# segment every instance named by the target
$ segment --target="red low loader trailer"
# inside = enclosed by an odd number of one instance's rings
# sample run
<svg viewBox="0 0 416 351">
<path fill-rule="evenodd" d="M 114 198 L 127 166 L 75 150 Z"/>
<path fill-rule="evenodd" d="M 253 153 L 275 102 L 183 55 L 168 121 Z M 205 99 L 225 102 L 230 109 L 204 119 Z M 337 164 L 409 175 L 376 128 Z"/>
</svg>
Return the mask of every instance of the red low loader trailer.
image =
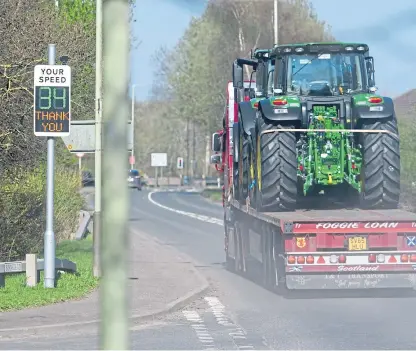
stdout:
<svg viewBox="0 0 416 351">
<path fill-rule="evenodd" d="M 371 210 L 349 209 L 315 210 L 303 210 L 275 213 L 258 212 L 249 206 L 241 205 L 238 201 L 231 199 L 225 207 L 225 246 L 227 267 L 239 273 L 257 277 L 267 286 L 277 290 L 298 289 L 357 289 L 380 288 L 414 288 L 416 284 L 416 214 L 402 210 Z"/>
</svg>

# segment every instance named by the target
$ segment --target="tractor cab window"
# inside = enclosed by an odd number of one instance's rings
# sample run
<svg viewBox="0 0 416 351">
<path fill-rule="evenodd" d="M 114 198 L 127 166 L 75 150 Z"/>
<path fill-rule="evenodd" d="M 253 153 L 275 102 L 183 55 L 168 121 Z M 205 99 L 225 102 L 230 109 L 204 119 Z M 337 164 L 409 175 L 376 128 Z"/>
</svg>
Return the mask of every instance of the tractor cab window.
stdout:
<svg viewBox="0 0 416 351">
<path fill-rule="evenodd" d="M 349 94 L 356 92 L 362 92 L 365 88 L 365 82 L 363 58 L 362 54 L 321 53 L 316 55 L 293 55 L 288 57 L 287 64 L 287 87 L 288 93 L 307 96 L 327 96 Z"/>
</svg>

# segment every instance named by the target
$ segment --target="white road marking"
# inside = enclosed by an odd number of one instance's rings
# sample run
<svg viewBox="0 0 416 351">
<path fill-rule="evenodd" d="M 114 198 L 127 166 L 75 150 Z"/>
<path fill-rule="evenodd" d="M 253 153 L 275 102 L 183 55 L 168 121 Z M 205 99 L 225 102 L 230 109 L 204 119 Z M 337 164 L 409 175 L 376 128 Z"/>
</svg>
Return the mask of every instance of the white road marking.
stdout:
<svg viewBox="0 0 416 351">
<path fill-rule="evenodd" d="M 247 333 L 241 327 L 237 325 L 228 318 L 225 313 L 225 307 L 220 301 L 217 297 L 205 297 L 204 299 L 208 304 L 216 319 L 219 324 L 223 326 L 232 328 L 229 333 L 232 338 L 234 343 L 238 349 L 245 350 L 254 349 L 254 346 L 248 343 L 247 337 Z"/>
<path fill-rule="evenodd" d="M 186 310 L 182 312 L 186 319 L 192 323 L 191 326 L 194 330 L 198 338 L 198 340 L 207 348 L 204 350 L 211 350 L 215 349 L 214 340 L 210 334 L 202 319 L 196 311 L 190 311 Z"/>
<path fill-rule="evenodd" d="M 148 196 L 148 200 L 153 204 L 159 207 L 172 212 L 190 217 L 204 222 L 215 224 L 222 226 L 223 226 L 223 220 L 216 218 L 203 215 L 200 215 L 195 213 L 178 210 L 167 206 L 165 206 L 153 200 L 152 195 L 159 191 L 152 191 L 154 192 L 149 192 Z"/>
</svg>

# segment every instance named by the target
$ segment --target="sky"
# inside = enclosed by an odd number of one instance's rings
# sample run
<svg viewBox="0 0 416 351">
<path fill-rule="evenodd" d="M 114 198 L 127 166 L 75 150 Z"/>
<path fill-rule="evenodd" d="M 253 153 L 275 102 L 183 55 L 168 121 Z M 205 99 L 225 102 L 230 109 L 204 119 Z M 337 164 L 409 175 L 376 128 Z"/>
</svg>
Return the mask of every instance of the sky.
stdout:
<svg viewBox="0 0 416 351">
<path fill-rule="evenodd" d="M 370 47 L 370 54 L 375 57 L 376 83 L 381 94 L 390 96 L 394 98 L 411 89 L 416 88 L 416 0 L 379 1 L 371 0 L 351 0 L 347 2 L 339 0 L 311 0 L 319 19 L 323 20 L 331 26 L 333 35 L 340 41 L 355 41 L 367 43 Z M 160 47 L 173 48 L 185 31 L 193 15 L 199 17 L 204 9 L 204 0 L 138 0 L 134 14 L 133 31 L 135 35 L 141 43 L 138 48 L 132 51 L 131 58 L 131 82 L 136 85 L 135 94 L 137 100 L 147 100 L 152 86 L 154 72 L 156 68 L 154 57 L 155 53 Z"/>
</svg>

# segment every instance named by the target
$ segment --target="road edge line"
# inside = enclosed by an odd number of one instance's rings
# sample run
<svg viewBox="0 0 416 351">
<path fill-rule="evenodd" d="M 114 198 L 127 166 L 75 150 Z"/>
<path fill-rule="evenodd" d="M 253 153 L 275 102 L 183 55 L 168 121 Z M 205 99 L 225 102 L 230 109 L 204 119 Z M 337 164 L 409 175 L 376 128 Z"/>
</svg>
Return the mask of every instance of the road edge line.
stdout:
<svg viewBox="0 0 416 351">
<path fill-rule="evenodd" d="M 208 223 L 216 224 L 222 226 L 223 226 L 223 220 L 218 219 L 218 218 L 201 215 L 191 212 L 184 211 L 175 209 L 161 204 L 153 199 L 152 195 L 156 193 L 160 193 L 162 191 L 154 191 L 148 193 L 148 200 L 153 204 L 163 209 L 179 214 L 192 218 Z"/>
</svg>

